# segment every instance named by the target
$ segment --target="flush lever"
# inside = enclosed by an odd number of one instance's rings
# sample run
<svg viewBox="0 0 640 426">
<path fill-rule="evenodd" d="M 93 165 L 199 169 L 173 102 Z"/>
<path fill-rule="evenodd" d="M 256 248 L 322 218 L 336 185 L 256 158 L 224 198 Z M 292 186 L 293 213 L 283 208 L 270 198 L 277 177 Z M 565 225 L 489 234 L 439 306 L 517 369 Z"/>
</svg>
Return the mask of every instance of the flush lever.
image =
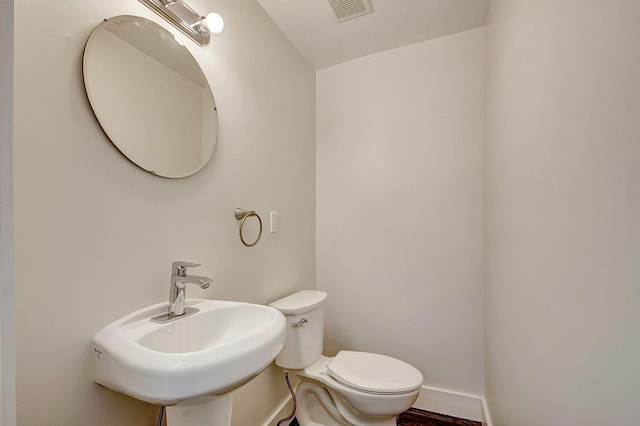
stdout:
<svg viewBox="0 0 640 426">
<path fill-rule="evenodd" d="M 301 320 L 295 323 L 291 324 L 291 327 L 294 328 L 301 327 L 305 325 L 308 321 L 306 318 L 302 318 Z"/>
</svg>

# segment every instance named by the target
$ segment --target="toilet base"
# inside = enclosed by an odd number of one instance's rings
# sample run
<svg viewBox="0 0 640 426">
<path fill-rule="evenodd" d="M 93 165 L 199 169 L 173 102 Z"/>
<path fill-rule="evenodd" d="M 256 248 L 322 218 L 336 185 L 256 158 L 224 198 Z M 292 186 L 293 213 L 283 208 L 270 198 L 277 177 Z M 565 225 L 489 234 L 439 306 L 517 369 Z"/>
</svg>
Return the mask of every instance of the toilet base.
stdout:
<svg viewBox="0 0 640 426">
<path fill-rule="evenodd" d="M 302 378 L 295 392 L 298 405 L 296 412 L 296 417 L 300 426 L 336 426 L 340 425 L 349 426 L 397 426 L 397 416 L 393 416 L 378 418 L 366 418 L 356 415 L 352 409 L 339 397 L 332 395 L 329 389 L 318 383 Z M 314 399 L 319 401 L 324 413 L 329 415 L 333 422 L 320 423 L 312 420 L 311 413 L 314 411 L 311 406 Z"/>
</svg>

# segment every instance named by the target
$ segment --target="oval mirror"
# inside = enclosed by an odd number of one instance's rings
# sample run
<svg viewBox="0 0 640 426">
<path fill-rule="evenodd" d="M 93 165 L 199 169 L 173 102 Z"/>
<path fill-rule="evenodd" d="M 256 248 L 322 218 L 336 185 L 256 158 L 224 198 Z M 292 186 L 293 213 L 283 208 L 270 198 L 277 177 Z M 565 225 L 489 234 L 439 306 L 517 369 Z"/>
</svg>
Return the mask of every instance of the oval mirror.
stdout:
<svg viewBox="0 0 640 426">
<path fill-rule="evenodd" d="M 134 164 L 153 174 L 169 178 L 179 178 L 192 175 L 204 167 L 211 157 L 216 143 L 218 126 L 216 105 L 206 78 L 196 61 L 185 47 L 179 43 L 173 35 L 159 25 L 144 18 L 132 16 L 118 16 L 107 19 L 96 27 L 89 37 L 85 46 L 83 58 L 83 76 L 86 93 L 96 118 L 111 141 Z"/>
</svg>

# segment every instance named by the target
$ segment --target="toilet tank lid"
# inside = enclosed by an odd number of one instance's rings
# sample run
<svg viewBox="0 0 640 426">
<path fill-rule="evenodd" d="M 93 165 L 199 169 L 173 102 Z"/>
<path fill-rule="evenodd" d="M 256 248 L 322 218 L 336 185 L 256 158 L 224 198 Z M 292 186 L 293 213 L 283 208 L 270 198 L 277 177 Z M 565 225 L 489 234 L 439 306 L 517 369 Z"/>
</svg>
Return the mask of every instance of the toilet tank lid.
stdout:
<svg viewBox="0 0 640 426">
<path fill-rule="evenodd" d="M 327 296 L 326 292 L 315 290 L 302 290 L 271 303 L 268 305 L 279 310 L 285 315 L 296 315 L 309 312 L 320 307 L 325 303 Z"/>
</svg>

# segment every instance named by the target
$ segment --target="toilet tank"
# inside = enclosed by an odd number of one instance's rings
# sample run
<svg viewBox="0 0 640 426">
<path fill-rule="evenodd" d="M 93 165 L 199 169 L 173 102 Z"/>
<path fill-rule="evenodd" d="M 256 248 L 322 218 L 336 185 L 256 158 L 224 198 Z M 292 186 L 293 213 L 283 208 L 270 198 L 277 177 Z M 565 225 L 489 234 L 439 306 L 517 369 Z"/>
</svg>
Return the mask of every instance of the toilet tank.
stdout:
<svg viewBox="0 0 640 426">
<path fill-rule="evenodd" d="M 323 345 L 324 315 L 324 306 L 327 295 L 324 291 L 308 290 L 302 290 L 269 304 L 283 313 L 286 319 L 286 336 L 284 346 L 282 350 L 275 360 L 278 366 L 288 369 L 302 369 L 310 365 L 319 358 L 322 353 Z"/>
</svg>

